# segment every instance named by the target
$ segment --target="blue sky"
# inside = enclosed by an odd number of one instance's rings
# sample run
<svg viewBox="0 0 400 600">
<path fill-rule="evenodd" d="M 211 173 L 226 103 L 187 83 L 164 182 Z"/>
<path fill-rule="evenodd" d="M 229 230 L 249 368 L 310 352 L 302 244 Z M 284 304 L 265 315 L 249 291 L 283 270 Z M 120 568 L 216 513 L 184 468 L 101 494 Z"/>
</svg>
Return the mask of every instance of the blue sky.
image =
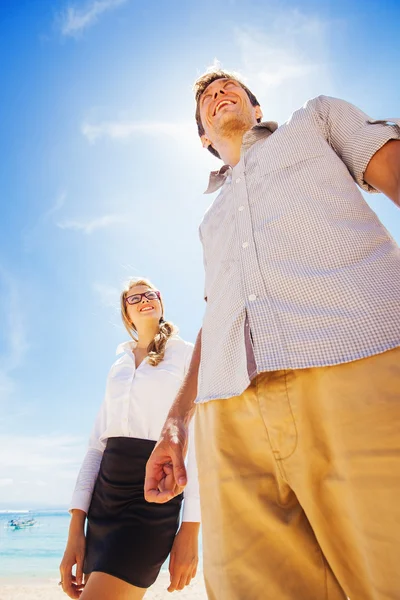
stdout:
<svg viewBox="0 0 400 600">
<path fill-rule="evenodd" d="M 0 125 L 0 197 L 2 213 L 0 226 L 0 507 L 66 506 L 94 417 L 102 400 L 106 376 L 118 343 L 127 338 L 119 320 L 118 299 L 121 286 L 130 275 L 148 275 L 163 292 L 169 318 L 179 325 L 182 337 L 194 341 L 203 316 L 203 266 L 197 227 L 212 198 L 202 195 L 210 170 L 220 163 L 200 147 L 193 119 L 194 104 L 190 88 L 195 78 L 217 59 L 225 68 L 239 71 L 261 102 L 265 119 L 283 121 L 306 100 L 318 94 L 334 95 L 353 102 L 377 119 L 400 115 L 398 3 L 373 1 L 287 2 L 219 0 L 138 2 L 134 0 L 82 0 L 68 5 L 65 1 L 3 0 L 0 10 L 0 47 L 2 114 Z M 368 200 L 394 237 L 400 242 L 400 212 L 385 196 L 368 196 Z"/>
</svg>

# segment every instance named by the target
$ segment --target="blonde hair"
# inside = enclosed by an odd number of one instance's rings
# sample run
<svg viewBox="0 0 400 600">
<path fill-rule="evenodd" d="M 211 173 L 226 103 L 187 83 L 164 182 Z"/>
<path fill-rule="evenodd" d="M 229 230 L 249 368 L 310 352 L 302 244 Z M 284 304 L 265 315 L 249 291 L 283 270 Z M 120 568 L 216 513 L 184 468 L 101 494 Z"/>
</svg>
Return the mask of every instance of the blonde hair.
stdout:
<svg viewBox="0 0 400 600">
<path fill-rule="evenodd" d="M 161 296 L 160 301 L 162 312 L 162 316 L 160 320 L 158 332 L 150 343 L 147 349 L 148 355 L 148 363 L 152 366 L 157 366 L 164 358 L 166 345 L 169 338 L 178 332 L 176 326 L 171 322 L 164 320 L 164 304 Z M 142 278 L 131 278 L 128 282 L 121 294 L 120 300 L 122 321 L 130 336 L 134 341 L 138 342 L 138 334 L 133 323 L 129 319 L 126 308 L 126 296 L 129 290 L 135 286 L 145 286 L 152 290 L 158 290 L 149 280 Z"/>
</svg>

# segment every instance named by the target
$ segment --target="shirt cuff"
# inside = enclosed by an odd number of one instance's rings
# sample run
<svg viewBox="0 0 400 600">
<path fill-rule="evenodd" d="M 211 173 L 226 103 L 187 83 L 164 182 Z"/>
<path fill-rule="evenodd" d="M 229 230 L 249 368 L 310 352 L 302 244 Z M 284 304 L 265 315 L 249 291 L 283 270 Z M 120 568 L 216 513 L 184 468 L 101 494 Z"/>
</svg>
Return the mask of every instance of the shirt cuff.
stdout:
<svg viewBox="0 0 400 600">
<path fill-rule="evenodd" d="M 376 152 L 382 148 L 389 140 L 400 140 L 400 119 L 396 119 L 378 120 L 368 119 L 367 124 L 351 139 L 351 143 L 344 147 L 343 158 L 358 185 L 364 190 L 371 193 L 378 193 L 380 192 L 368 184 L 364 179 L 364 174 L 370 161 Z M 360 148 L 368 149 L 364 153 L 360 153 Z"/>
<path fill-rule="evenodd" d="M 92 496 L 92 492 L 82 491 L 78 491 L 73 494 L 69 509 L 69 513 L 74 509 L 78 509 L 83 511 L 87 514 L 91 502 Z"/>
<path fill-rule="evenodd" d="M 198 497 L 187 497 L 189 498 L 184 498 L 182 516 L 182 522 L 193 522 L 200 523 L 201 519 L 200 500 Z"/>
</svg>

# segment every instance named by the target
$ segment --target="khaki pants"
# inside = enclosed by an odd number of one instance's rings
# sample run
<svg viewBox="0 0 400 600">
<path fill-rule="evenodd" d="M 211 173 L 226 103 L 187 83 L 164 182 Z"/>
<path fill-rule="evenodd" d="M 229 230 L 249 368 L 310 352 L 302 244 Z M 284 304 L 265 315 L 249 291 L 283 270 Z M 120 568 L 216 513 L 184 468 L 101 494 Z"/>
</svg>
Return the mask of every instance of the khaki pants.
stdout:
<svg viewBox="0 0 400 600">
<path fill-rule="evenodd" d="M 266 373 L 261 374 L 240 397 L 213 401 L 198 405 L 196 416 L 196 442 L 200 482 L 204 551 L 204 570 L 209 600 L 342 600 L 348 596 L 352 600 L 400 600 L 400 348 L 373 357 L 338 366 Z"/>
</svg>

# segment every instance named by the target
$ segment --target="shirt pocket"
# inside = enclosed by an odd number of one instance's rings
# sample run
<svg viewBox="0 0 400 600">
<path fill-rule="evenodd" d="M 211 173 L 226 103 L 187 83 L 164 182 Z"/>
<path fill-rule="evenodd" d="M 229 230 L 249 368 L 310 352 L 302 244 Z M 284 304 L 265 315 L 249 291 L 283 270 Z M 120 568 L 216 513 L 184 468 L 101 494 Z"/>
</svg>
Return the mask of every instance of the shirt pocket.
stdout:
<svg viewBox="0 0 400 600">
<path fill-rule="evenodd" d="M 288 134 L 281 128 L 271 136 L 261 143 L 258 153 L 258 165 L 260 177 L 264 177 L 272 173 L 291 170 L 295 171 L 303 166 L 309 166 L 318 161 L 318 159 L 324 156 L 326 152 L 326 145 L 318 134 L 300 130 L 296 135 Z"/>
</svg>

